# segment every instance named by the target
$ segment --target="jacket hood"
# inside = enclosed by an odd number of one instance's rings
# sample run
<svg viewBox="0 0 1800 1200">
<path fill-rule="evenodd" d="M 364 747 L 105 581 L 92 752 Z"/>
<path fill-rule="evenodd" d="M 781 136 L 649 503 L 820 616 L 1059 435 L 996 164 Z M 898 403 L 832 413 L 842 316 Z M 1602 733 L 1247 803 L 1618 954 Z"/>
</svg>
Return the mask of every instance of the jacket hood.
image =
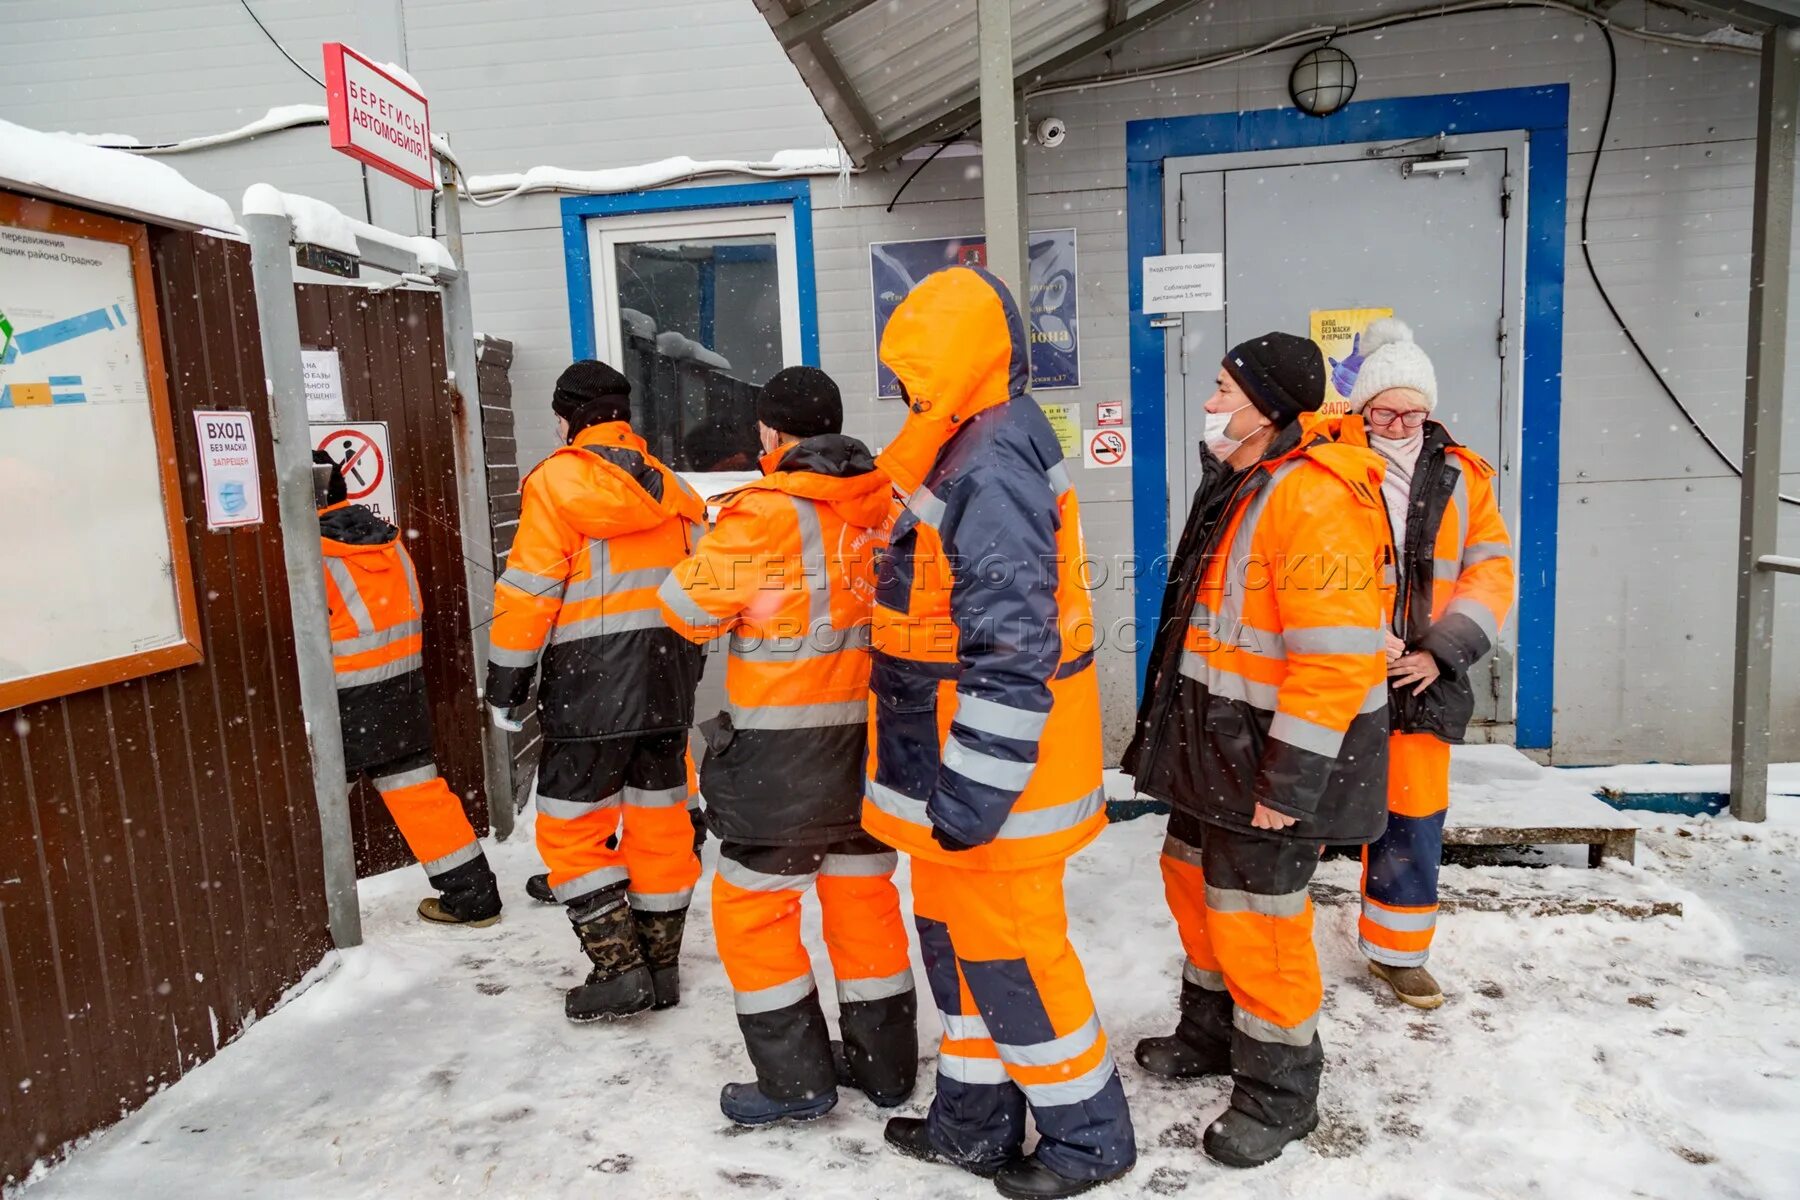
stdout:
<svg viewBox="0 0 1800 1200">
<path fill-rule="evenodd" d="M 389 549 L 398 539 L 399 531 L 364 505 L 342 502 L 318 510 L 323 553 L 337 557 L 361 556 L 370 569 L 379 569 L 374 560 L 393 557 Z"/>
<path fill-rule="evenodd" d="M 845 435 L 829 434 L 806 439 L 764 457 L 765 477 L 738 490 L 776 490 L 829 505 L 845 522 L 865 528 L 881 525 L 891 509 L 892 485 L 862 441 Z"/>
<path fill-rule="evenodd" d="M 648 453 L 647 444 L 623 422 L 608 422 L 582 429 L 572 445 L 555 450 L 551 458 L 560 460 L 556 471 L 546 473 L 544 481 L 552 504 L 571 526 L 586 537 L 602 538 L 616 535 L 624 527 L 647 528 L 673 516 L 703 524 L 706 503 L 674 473 Z"/>
<path fill-rule="evenodd" d="M 1426 451 L 1439 451 L 1456 457 L 1465 464 L 1467 469 L 1484 478 L 1492 477 L 1497 472 L 1482 456 L 1458 442 L 1441 422 L 1428 418 L 1423 426 L 1424 434 L 1423 446 Z M 1341 444 L 1371 449 L 1365 418 L 1360 414 L 1351 413 L 1328 418 L 1325 434 Z"/>
<path fill-rule="evenodd" d="M 910 410 L 903 428 L 879 459 L 880 465 L 903 491 L 916 490 L 945 444 L 968 418 L 1026 392 L 1028 384 L 1029 349 L 1018 307 L 1002 282 L 981 268 L 954 267 L 931 274 L 908 294 L 891 316 L 881 339 L 879 358 L 900 380 Z"/>
<path fill-rule="evenodd" d="M 1366 504 L 1381 506 L 1380 489 L 1386 469 L 1384 459 L 1364 442 L 1359 445 L 1347 440 L 1334 440 L 1334 436 L 1344 432 L 1339 422 L 1348 419 L 1305 412 L 1297 419 L 1300 435 L 1299 445 L 1291 454 L 1305 457 L 1323 467 L 1338 477 Z"/>
</svg>

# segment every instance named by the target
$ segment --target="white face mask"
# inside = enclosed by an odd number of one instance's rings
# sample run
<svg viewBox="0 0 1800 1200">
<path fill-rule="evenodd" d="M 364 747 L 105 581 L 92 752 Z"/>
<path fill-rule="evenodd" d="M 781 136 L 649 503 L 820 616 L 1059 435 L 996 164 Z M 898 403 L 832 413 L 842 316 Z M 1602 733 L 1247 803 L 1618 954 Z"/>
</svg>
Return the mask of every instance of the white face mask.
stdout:
<svg viewBox="0 0 1800 1200">
<path fill-rule="evenodd" d="M 1226 432 L 1236 414 L 1251 406 L 1249 401 L 1237 408 L 1223 413 L 1207 411 L 1204 415 L 1204 444 L 1222 463 L 1262 427 L 1258 425 L 1242 437 L 1231 439 Z"/>
</svg>

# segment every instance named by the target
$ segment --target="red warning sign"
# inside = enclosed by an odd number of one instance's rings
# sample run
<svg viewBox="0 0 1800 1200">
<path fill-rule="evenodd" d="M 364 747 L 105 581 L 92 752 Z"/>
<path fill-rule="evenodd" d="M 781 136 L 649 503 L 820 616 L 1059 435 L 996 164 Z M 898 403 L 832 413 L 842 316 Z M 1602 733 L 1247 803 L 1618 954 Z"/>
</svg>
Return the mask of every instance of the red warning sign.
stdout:
<svg viewBox="0 0 1800 1200">
<path fill-rule="evenodd" d="M 345 482 L 349 501 L 366 505 L 386 521 L 396 521 L 396 513 L 387 424 L 383 422 L 326 422 L 311 424 L 313 446 L 328 455 L 336 464 Z"/>
<path fill-rule="evenodd" d="M 1085 465 L 1089 467 L 1116 467 L 1129 465 L 1131 460 L 1131 444 L 1129 428 L 1103 428 L 1084 431 L 1083 441 Z"/>
</svg>

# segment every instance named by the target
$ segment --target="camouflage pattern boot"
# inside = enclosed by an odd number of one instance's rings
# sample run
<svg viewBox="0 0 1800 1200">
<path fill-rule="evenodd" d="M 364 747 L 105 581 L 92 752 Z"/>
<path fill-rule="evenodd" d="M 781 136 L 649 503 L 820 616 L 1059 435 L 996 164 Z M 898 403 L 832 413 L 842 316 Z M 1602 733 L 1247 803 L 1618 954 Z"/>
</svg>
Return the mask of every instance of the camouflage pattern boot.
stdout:
<svg viewBox="0 0 1800 1200">
<path fill-rule="evenodd" d="M 687 908 L 670 912 L 633 911 L 645 959 L 650 970 L 654 993 L 654 1009 L 662 1010 L 678 1006 L 680 989 L 679 962 Z"/>
<path fill-rule="evenodd" d="M 567 992 L 564 1012 L 570 1021 L 581 1022 L 622 1018 L 650 1008 L 655 998 L 650 968 L 646 963 L 633 913 L 620 888 L 589 899 L 570 909 L 570 917 L 580 941 L 593 966 L 586 981 Z"/>
</svg>

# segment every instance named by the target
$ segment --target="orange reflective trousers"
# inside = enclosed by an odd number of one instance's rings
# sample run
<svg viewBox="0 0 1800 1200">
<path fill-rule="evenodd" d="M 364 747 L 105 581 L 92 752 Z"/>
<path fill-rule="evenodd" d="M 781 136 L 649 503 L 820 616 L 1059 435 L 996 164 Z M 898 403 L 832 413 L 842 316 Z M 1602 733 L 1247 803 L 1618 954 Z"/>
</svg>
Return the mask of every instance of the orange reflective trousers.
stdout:
<svg viewBox="0 0 1800 1200">
<path fill-rule="evenodd" d="M 1428 959 L 1438 913 L 1438 879 L 1444 826 L 1449 800 L 1450 746 L 1432 734 L 1393 734 L 1390 739 L 1388 790 L 1389 821 L 1383 836 L 1365 848 L 1359 938 L 1361 950 L 1372 961 L 1395 967 L 1422 967 Z"/>
</svg>

